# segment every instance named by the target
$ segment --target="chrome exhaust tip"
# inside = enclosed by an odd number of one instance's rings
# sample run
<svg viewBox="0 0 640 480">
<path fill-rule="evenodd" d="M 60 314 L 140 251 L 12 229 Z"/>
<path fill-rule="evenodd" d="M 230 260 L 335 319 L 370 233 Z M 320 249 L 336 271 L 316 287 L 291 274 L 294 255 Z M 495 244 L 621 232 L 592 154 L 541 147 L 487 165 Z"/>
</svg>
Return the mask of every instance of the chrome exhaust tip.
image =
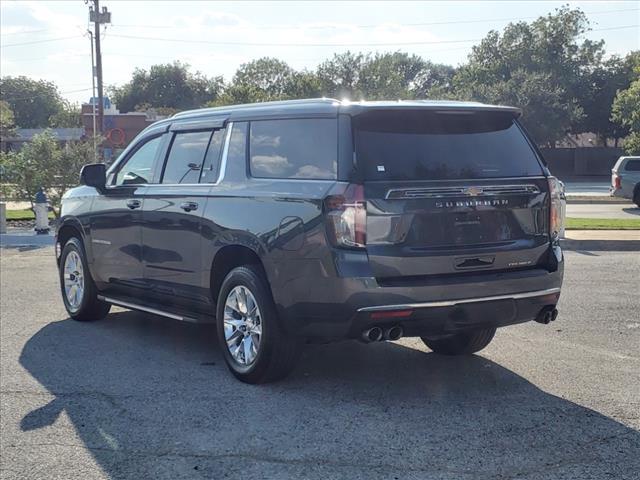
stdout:
<svg viewBox="0 0 640 480">
<path fill-rule="evenodd" d="M 390 341 L 395 341 L 400 339 L 403 335 L 403 329 L 401 326 L 397 325 L 389 328 L 384 331 L 384 339 Z"/>
<path fill-rule="evenodd" d="M 362 340 L 366 343 L 376 342 L 382 340 L 383 336 L 383 330 L 379 327 L 374 327 L 367 329 L 362 332 Z"/>
</svg>

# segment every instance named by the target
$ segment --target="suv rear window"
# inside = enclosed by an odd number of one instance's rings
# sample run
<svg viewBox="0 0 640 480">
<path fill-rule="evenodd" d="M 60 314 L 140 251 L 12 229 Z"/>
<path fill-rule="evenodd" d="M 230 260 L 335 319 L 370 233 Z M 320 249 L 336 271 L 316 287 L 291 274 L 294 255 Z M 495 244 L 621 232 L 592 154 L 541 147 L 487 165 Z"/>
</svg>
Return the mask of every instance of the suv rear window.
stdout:
<svg viewBox="0 0 640 480">
<path fill-rule="evenodd" d="M 293 119 L 291 120 L 275 120 L 255 121 L 251 122 L 250 131 L 250 168 L 252 176 L 267 178 L 313 179 L 335 179 L 337 170 L 337 125 L 334 119 Z"/>
<path fill-rule="evenodd" d="M 625 166 L 625 171 L 640 171 L 640 160 L 628 160 Z"/>
<path fill-rule="evenodd" d="M 367 113 L 355 118 L 354 124 L 356 132 L 356 151 L 358 167 L 365 180 L 433 180 L 533 176 L 542 174 L 542 168 L 532 148 L 511 115 L 498 112 L 462 112 L 458 113 L 414 111 L 387 111 Z"/>
</svg>

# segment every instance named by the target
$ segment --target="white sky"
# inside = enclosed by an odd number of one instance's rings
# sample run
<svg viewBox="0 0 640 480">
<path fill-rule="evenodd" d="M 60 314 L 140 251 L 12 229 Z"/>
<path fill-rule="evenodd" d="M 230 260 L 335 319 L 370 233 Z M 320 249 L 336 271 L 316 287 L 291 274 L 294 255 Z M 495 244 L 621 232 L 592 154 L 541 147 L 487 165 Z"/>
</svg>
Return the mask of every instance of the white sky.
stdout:
<svg viewBox="0 0 640 480">
<path fill-rule="evenodd" d="M 464 62 L 472 46 L 492 29 L 501 30 L 509 21 L 526 20 L 551 12 L 566 2 L 551 1 L 447 2 L 257 2 L 128 1 L 100 0 L 112 13 L 112 22 L 103 33 L 103 65 L 105 84 L 119 85 L 128 81 L 134 68 L 180 60 L 209 76 L 222 75 L 229 81 L 239 64 L 264 56 L 273 56 L 288 62 L 292 67 L 313 69 L 321 61 L 345 50 L 368 52 L 404 51 L 417 54 L 431 61 L 456 65 Z M 0 4 L 0 75 L 21 75 L 54 81 L 65 97 L 74 102 L 87 101 L 91 94 L 91 65 L 89 40 L 85 33 L 88 26 L 88 7 L 82 0 L 66 1 L 14 1 L 2 0 Z M 640 48 L 640 1 L 569 1 L 571 7 L 579 7 L 588 14 L 593 30 L 585 37 L 605 40 L 608 54 L 624 54 Z"/>
</svg>

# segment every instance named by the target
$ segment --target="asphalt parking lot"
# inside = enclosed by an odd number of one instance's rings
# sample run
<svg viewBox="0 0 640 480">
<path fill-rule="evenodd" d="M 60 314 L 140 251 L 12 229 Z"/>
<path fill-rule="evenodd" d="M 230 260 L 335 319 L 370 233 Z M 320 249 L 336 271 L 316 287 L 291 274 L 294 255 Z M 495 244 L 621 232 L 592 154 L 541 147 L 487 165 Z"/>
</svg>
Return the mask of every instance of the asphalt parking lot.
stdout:
<svg viewBox="0 0 640 480">
<path fill-rule="evenodd" d="M 59 297 L 52 247 L 31 250 L 1 249 L 0 399 L 1 428 L 0 475 L 3 479 L 184 478 L 443 479 L 637 479 L 640 468 L 640 301 L 638 282 L 640 259 L 638 252 L 567 251 L 567 268 L 558 321 L 546 326 L 533 323 L 502 329 L 487 350 L 468 358 L 445 358 L 431 353 L 418 341 L 410 339 L 384 344 L 343 343 L 308 347 L 295 373 L 283 382 L 265 386 L 247 386 L 236 381 L 226 372 L 212 327 L 178 323 L 144 314 L 115 310 L 106 320 L 88 325 L 68 320 Z"/>
</svg>

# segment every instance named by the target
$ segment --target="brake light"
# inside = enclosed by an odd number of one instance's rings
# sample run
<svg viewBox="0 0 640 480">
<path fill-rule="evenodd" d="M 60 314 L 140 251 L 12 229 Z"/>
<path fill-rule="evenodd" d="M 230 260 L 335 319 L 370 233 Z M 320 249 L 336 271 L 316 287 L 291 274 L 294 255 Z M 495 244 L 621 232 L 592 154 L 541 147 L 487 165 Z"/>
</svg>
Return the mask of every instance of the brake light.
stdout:
<svg viewBox="0 0 640 480">
<path fill-rule="evenodd" d="M 550 214 L 549 233 L 552 241 L 558 239 L 562 226 L 562 188 L 558 179 L 554 177 L 548 177 L 548 181 L 550 196 Z"/>
<path fill-rule="evenodd" d="M 614 174 L 614 189 L 617 190 L 621 189 L 621 178 L 618 174 Z"/>
<path fill-rule="evenodd" d="M 341 186 L 338 189 L 345 189 L 341 192 L 332 193 L 324 199 L 324 205 L 328 237 L 332 245 L 339 247 L 354 248 L 364 248 L 366 243 L 366 203 L 364 197 L 364 189 L 362 185 L 354 184 L 348 184 L 345 188 Z"/>
</svg>

